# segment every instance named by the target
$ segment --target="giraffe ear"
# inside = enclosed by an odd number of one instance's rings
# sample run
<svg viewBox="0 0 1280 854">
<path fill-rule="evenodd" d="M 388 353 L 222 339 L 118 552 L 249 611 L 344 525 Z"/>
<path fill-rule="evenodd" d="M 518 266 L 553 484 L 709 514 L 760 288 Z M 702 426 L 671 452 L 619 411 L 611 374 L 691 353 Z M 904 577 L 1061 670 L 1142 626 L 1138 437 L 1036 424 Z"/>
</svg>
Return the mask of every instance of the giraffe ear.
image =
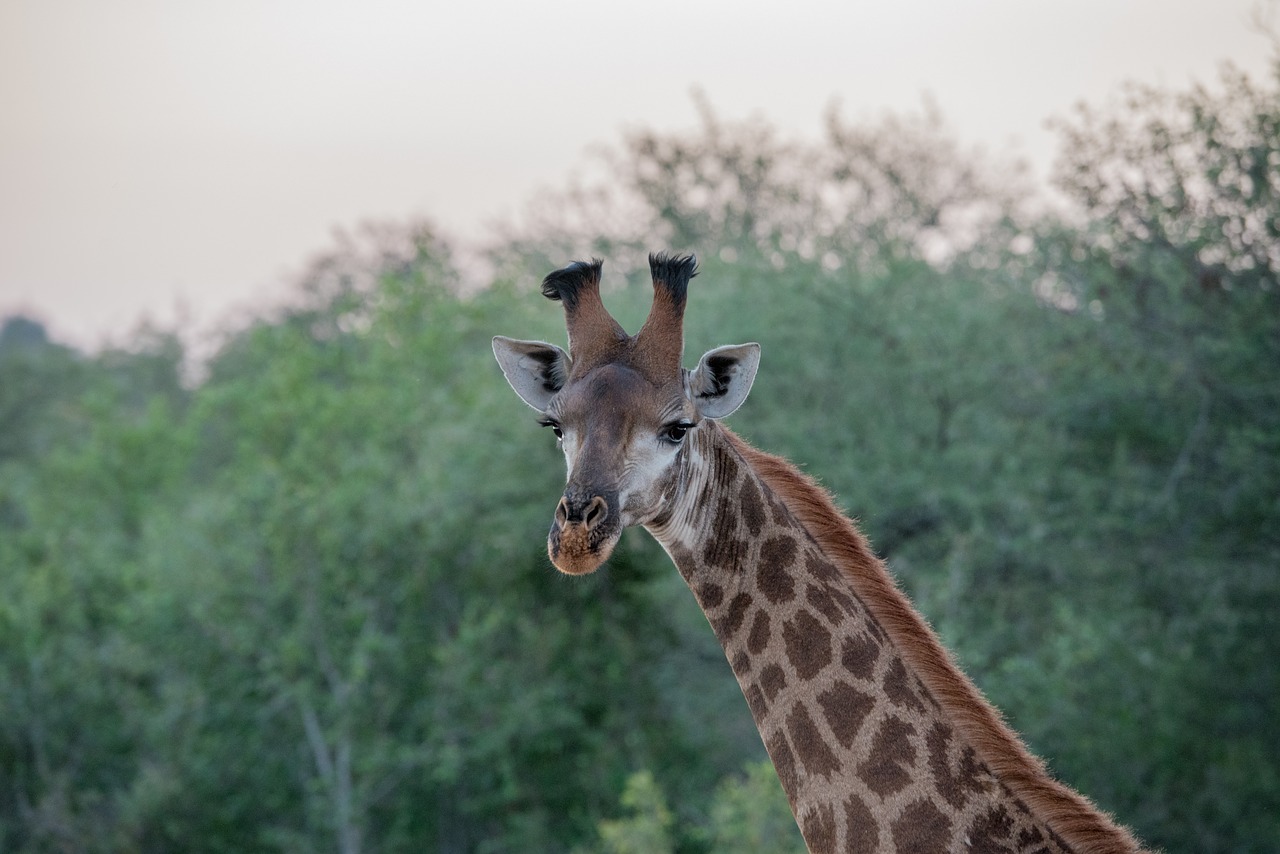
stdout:
<svg viewBox="0 0 1280 854">
<path fill-rule="evenodd" d="M 697 367 L 689 376 L 689 387 L 693 402 L 702 416 L 709 418 L 723 418 L 734 412 L 745 400 L 753 384 L 760 358 L 760 345 L 755 343 L 718 347 L 703 355 Z"/>
<path fill-rule="evenodd" d="M 496 336 L 492 343 L 494 354 L 508 382 L 520 398 L 530 406 L 539 411 L 544 411 L 552 398 L 564 385 L 569 374 L 570 359 L 567 353 L 554 345 L 537 341 L 525 341 Z"/>
</svg>

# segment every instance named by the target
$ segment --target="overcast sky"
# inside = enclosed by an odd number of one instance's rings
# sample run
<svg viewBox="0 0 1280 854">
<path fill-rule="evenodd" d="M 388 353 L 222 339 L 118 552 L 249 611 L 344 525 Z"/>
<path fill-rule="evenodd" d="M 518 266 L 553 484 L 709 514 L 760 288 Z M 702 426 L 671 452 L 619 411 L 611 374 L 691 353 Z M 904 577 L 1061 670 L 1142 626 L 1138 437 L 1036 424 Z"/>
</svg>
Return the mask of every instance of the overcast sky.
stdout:
<svg viewBox="0 0 1280 854">
<path fill-rule="evenodd" d="M 1125 79 L 1177 88 L 1213 80 L 1226 59 L 1263 78 L 1272 47 L 1249 23 L 1259 0 L 901 0 L 874 2 L 649 0 L 642 4 L 557 0 L 448 3 L 431 0 L 0 0 L 0 316 L 21 311 L 47 322 L 57 337 L 86 346 L 123 336 L 143 317 L 207 328 L 227 322 L 233 308 L 278 295 L 311 254 L 330 246 L 332 230 L 368 220 L 426 216 L 462 239 L 483 236 L 485 222 L 517 212 L 537 188 L 562 183 L 592 145 L 617 142 L 625 128 L 688 129 L 697 122 L 691 90 L 701 88 L 718 114 L 727 119 L 761 115 L 790 135 L 817 137 L 824 108 L 838 100 L 846 118 L 917 109 L 931 96 L 961 141 L 1027 157 L 1042 177 L 1053 155 L 1054 138 L 1043 124 L 1081 100 L 1103 104 Z"/>
</svg>

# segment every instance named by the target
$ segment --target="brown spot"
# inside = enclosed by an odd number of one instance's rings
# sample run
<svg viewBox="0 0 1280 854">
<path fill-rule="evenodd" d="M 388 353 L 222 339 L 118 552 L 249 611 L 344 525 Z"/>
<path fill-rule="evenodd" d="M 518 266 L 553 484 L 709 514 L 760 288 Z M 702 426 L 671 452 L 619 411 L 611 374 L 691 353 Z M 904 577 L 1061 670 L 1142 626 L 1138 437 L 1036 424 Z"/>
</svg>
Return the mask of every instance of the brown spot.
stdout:
<svg viewBox="0 0 1280 854">
<path fill-rule="evenodd" d="M 873 851 L 879 849 L 879 838 L 878 825 L 868 805 L 856 796 L 851 795 L 844 805 L 846 816 L 846 841 L 845 850 L 852 852 L 860 852 Z"/>
<path fill-rule="evenodd" d="M 846 583 L 838 569 L 829 561 L 814 553 L 810 553 L 806 558 L 806 566 L 811 576 L 816 580 L 827 586 L 836 586 Z"/>
<path fill-rule="evenodd" d="M 1045 838 L 1038 827 L 1033 826 L 1023 830 L 1018 834 L 1017 841 L 1018 847 L 1025 850 L 1031 846 L 1043 843 Z"/>
<path fill-rule="evenodd" d="M 733 511 L 733 503 L 728 499 L 728 495 L 720 495 L 716 502 L 716 512 L 712 517 L 712 524 L 710 528 L 714 539 L 720 539 L 724 536 L 737 534 L 737 517 Z"/>
<path fill-rule="evenodd" d="M 762 670 L 759 683 L 769 701 L 773 700 L 781 690 L 785 688 L 787 683 L 785 672 L 776 664 L 769 664 Z"/>
<path fill-rule="evenodd" d="M 761 557 L 763 561 L 789 567 L 793 564 L 796 556 L 797 546 L 795 538 L 789 534 L 772 537 L 765 541 L 761 550 Z"/>
<path fill-rule="evenodd" d="M 771 514 L 776 525 L 789 526 L 792 521 L 792 517 L 789 511 L 781 501 L 771 489 L 766 488 L 765 492 L 769 505 Z"/>
<path fill-rule="evenodd" d="M 693 504 L 689 521 L 691 527 L 695 530 L 706 530 L 708 523 L 708 515 L 716 499 L 715 495 L 709 484 L 705 484 Z M 682 454 L 681 460 L 683 469 L 687 467 L 687 463 Z"/>
<path fill-rule="evenodd" d="M 836 850 L 836 836 L 837 830 L 834 806 L 830 804 L 821 804 L 808 811 L 799 822 L 804 840 L 810 852 L 832 852 Z"/>
<path fill-rule="evenodd" d="M 884 630 L 874 618 L 866 620 L 866 628 L 870 634 L 882 643 L 888 643 L 888 636 Z"/>
<path fill-rule="evenodd" d="M 794 811 L 796 793 L 798 786 L 798 777 L 795 764 L 795 757 L 782 731 L 778 731 L 766 741 L 765 746 L 780 782 Z"/>
<path fill-rule="evenodd" d="M 745 478 L 740 493 L 740 507 L 743 520 L 753 536 L 759 535 L 766 521 L 764 507 L 759 490 L 751 478 Z"/>
<path fill-rule="evenodd" d="M 851 617 L 861 617 L 862 613 L 859 608 L 856 598 L 850 593 L 846 585 L 828 585 L 826 588 L 827 592 L 831 599 Z"/>
<path fill-rule="evenodd" d="M 871 790 L 883 798 L 905 787 L 911 781 L 909 770 L 917 753 L 909 738 L 916 732 L 910 724 L 896 717 L 888 717 L 881 724 L 874 738 L 868 759 L 857 768 L 858 774 Z"/>
<path fill-rule="evenodd" d="M 929 768 L 934 778 L 937 790 L 947 803 L 958 810 L 963 808 L 971 793 L 980 793 L 985 790 L 980 778 L 982 770 L 973 748 L 966 745 L 959 756 L 958 769 L 953 773 L 949 756 L 949 752 L 953 731 L 948 725 L 938 722 L 930 730 L 926 738 Z"/>
<path fill-rule="evenodd" d="M 828 777 L 840 768 L 840 764 L 830 747 L 825 742 L 816 724 L 803 704 L 798 701 L 786 718 L 786 726 L 790 741 L 801 763 L 809 774 Z"/>
<path fill-rule="evenodd" d="M 783 637 L 788 658 L 800 679 L 811 679 L 829 664 L 833 658 L 831 633 L 808 610 L 800 610 L 793 620 L 785 621 L 783 629 Z"/>
<path fill-rule="evenodd" d="M 852 637 L 847 637 L 842 641 L 841 654 L 841 663 L 850 673 L 859 678 L 868 680 L 872 678 L 880 650 L 876 641 L 868 635 L 861 635 Z"/>
<path fill-rule="evenodd" d="M 1014 849 L 1000 840 L 1009 840 L 1013 829 L 1013 820 L 1005 806 L 991 807 L 985 814 L 980 814 L 971 825 L 967 833 L 972 851 L 976 854 L 1013 854 Z"/>
<path fill-rule="evenodd" d="M 789 569 L 794 560 L 796 549 L 795 540 L 790 537 L 776 537 L 768 540 L 761 546 L 757 585 L 769 600 L 775 604 L 785 602 L 794 598 L 794 581 Z"/>
<path fill-rule="evenodd" d="M 695 564 L 692 552 L 682 546 L 676 545 L 672 545 L 670 551 L 671 559 L 686 582 L 690 580 L 695 569 Z"/>
<path fill-rule="evenodd" d="M 734 455 L 727 446 L 718 443 L 714 446 L 712 463 L 713 475 L 721 486 L 734 482 L 739 477 L 739 465 Z"/>
<path fill-rule="evenodd" d="M 812 576 L 820 582 L 834 603 L 852 617 L 861 616 L 861 611 L 852 592 L 849 579 L 831 563 L 818 555 L 810 554 L 807 558 L 807 566 Z"/>
<path fill-rule="evenodd" d="M 846 683 L 836 682 L 831 689 L 818 695 L 817 700 L 835 737 L 846 748 L 850 747 L 875 704 L 874 696 L 862 693 Z"/>
<path fill-rule="evenodd" d="M 951 822 L 933 803 L 927 800 L 920 800 L 906 807 L 898 819 L 892 824 L 892 835 L 898 854 L 935 854 L 949 849 Z"/>
<path fill-rule="evenodd" d="M 715 622 L 715 631 L 722 644 L 726 645 L 743 623 L 747 613 L 753 601 L 751 596 L 745 593 L 738 593 L 729 603 L 727 612 Z"/>
<path fill-rule="evenodd" d="M 703 551 L 704 563 L 714 568 L 735 569 L 745 553 L 745 544 L 736 537 L 737 521 L 734 507 L 727 496 L 721 496 L 718 502 L 710 533 Z"/>
<path fill-rule="evenodd" d="M 831 597 L 825 590 L 813 585 L 808 585 L 805 592 L 806 600 L 824 616 L 833 628 L 837 627 L 843 622 L 844 614 Z"/>
<path fill-rule="evenodd" d="M 884 690 L 890 701 L 902 708 L 909 708 L 919 712 L 925 712 L 925 706 L 912 690 L 904 664 L 900 658 L 894 658 L 890 664 L 884 679 Z"/>
<path fill-rule="evenodd" d="M 703 560 L 708 567 L 731 571 L 739 569 L 747 551 L 747 543 L 732 536 L 709 539 L 703 551 Z"/>
<path fill-rule="evenodd" d="M 748 638 L 748 650 L 754 655 L 759 655 L 767 648 L 770 638 L 770 619 L 767 612 L 761 610 L 756 613 Z"/>
<path fill-rule="evenodd" d="M 744 690 L 744 693 L 753 717 L 758 722 L 763 721 L 768 709 L 768 705 L 760 686 L 757 684 L 750 686 Z"/>
<path fill-rule="evenodd" d="M 744 652 L 739 651 L 733 658 L 731 662 L 731 666 L 735 674 L 740 680 L 749 674 L 751 669 L 751 661 L 749 656 Z"/>
<path fill-rule="evenodd" d="M 724 594 L 723 588 L 719 585 L 714 583 L 705 583 L 698 588 L 698 598 L 700 605 L 704 611 L 718 607 L 723 600 Z"/>
</svg>

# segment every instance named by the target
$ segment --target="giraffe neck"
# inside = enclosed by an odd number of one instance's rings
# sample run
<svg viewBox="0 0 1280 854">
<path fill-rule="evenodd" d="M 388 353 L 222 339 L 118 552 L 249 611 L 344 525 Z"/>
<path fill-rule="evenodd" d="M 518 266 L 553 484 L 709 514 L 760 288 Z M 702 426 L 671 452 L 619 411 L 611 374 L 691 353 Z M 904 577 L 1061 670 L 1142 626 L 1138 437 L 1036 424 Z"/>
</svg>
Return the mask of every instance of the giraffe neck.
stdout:
<svg viewBox="0 0 1280 854">
<path fill-rule="evenodd" d="M 680 484 L 661 518 L 647 526 L 665 548 L 694 593 L 722 645 L 776 769 L 808 847 L 814 852 L 1001 851 L 1021 852 L 1138 851 L 1135 841 L 1082 797 L 1053 780 L 958 669 L 922 618 L 913 610 L 851 522 L 835 509 L 826 493 L 784 461 L 754 450 L 720 425 L 707 422 L 685 449 Z"/>
</svg>

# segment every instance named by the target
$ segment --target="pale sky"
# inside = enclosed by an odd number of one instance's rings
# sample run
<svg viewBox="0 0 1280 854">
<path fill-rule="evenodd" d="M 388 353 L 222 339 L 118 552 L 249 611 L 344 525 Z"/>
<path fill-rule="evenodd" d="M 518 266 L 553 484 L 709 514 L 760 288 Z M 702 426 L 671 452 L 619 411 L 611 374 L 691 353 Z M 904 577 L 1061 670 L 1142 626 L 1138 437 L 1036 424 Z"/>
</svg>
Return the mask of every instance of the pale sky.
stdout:
<svg viewBox="0 0 1280 854">
<path fill-rule="evenodd" d="M 515 215 L 539 187 L 556 187 L 584 164 L 588 147 L 617 143 L 627 128 L 685 131 L 697 123 L 691 91 L 700 88 L 722 119 L 763 116 L 786 135 L 815 138 L 825 109 L 837 100 L 846 119 L 917 110 L 932 97 L 961 142 L 1027 158 L 1043 178 L 1056 143 L 1044 123 L 1082 101 L 1103 105 L 1126 79 L 1176 88 L 1215 81 L 1220 64 L 1229 59 L 1259 79 L 1266 77 L 1272 45 L 1250 25 L 1258 0 L 900 0 L 877 2 L 649 0 L 641 5 L 580 0 L 441 2 L 430 0 L 0 0 L 0 316 L 22 311 L 48 323 L 55 337 L 87 347 L 122 338 L 143 317 L 207 330 L 230 322 L 233 309 L 279 297 L 310 255 L 331 246 L 331 233 L 369 220 L 428 218 L 462 240 L 483 239 L 486 222 Z"/>
</svg>

